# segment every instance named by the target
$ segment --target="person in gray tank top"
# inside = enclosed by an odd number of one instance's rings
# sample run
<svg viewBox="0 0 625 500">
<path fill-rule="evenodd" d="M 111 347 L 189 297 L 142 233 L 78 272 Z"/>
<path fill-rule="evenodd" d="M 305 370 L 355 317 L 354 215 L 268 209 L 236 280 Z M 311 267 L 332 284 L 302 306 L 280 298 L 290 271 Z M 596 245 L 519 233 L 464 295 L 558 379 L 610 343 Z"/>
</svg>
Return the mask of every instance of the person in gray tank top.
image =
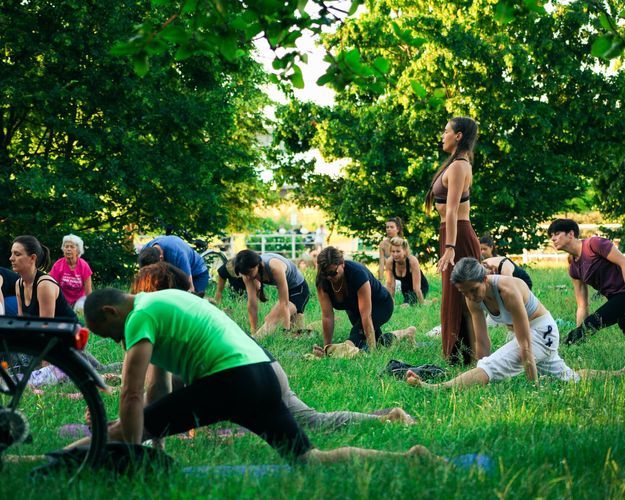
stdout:
<svg viewBox="0 0 625 500">
<path fill-rule="evenodd" d="M 577 381 L 581 378 L 611 375 L 622 376 L 625 372 L 625 368 L 618 371 L 582 370 L 574 371 L 558 355 L 559 337 L 558 327 L 552 316 L 521 279 L 508 276 L 488 275 L 486 269 L 474 258 L 463 258 L 455 266 L 451 274 L 451 282 L 464 296 L 470 313 L 476 337 L 477 366 L 449 381 L 438 384 L 427 384 L 411 371 L 407 371 L 407 382 L 411 385 L 430 389 L 451 388 L 462 388 L 510 378 L 524 372 L 530 381 L 538 382 L 538 374 L 553 376 L 560 379 Z M 507 326 L 512 334 L 510 340 L 491 355 L 490 346 L 484 311 L 496 322 Z"/>
<path fill-rule="evenodd" d="M 274 332 L 280 324 L 286 329 L 290 329 L 293 321 L 298 329 L 304 326 L 304 310 L 310 296 L 309 288 L 303 275 L 291 261 L 279 254 L 271 253 L 260 254 L 251 250 L 243 250 L 236 255 L 234 263 L 235 272 L 243 278 L 247 293 L 247 305 L 251 334 L 256 338 L 261 338 Z M 278 301 L 266 316 L 263 324 L 258 328 L 258 317 L 257 282 L 268 285 L 276 286 L 278 290 Z"/>
</svg>

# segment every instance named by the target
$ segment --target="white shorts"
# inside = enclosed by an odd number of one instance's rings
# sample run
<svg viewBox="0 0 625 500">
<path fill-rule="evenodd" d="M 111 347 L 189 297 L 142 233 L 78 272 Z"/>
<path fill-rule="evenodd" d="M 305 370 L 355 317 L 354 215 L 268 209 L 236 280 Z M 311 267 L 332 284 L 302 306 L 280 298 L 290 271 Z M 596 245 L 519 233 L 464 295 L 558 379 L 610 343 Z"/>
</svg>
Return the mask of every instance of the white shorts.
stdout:
<svg viewBox="0 0 625 500">
<path fill-rule="evenodd" d="M 530 322 L 531 345 L 537 368 L 539 374 L 552 376 L 562 380 L 579 380 L 579 375 L 572 370 L 560 357 L 558 353 L 559 339 L 558 327 L 550 313 L 548 313 Z M 521 359 L 518 341 L 514 338 L 489 356 L 481 359 L 477 362 L 477 366 L 485 371 L 491 382 L 506 379 L 525 372 Z"/>
</svg>

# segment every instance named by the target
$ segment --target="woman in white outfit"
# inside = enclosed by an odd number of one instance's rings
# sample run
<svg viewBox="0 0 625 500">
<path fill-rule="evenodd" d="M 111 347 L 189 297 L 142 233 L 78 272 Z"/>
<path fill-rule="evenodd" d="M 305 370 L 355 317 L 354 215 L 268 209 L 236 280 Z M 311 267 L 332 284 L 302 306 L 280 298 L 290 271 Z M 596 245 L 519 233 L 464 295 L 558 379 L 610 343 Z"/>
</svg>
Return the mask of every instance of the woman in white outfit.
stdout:
<svg viewBox="0 0 625 500">
<path fill-rule="evenodd" d="M 481 385 L 516 376 L 524 371 L 529 381 L 537 381 L 539 373 L 561 379 L 578 381 L 582 377 L 590 377 L 600 375 L 621 375 L 625 373 L 625 368 L 619 371 L 573 370 L 558 355 L 559 337 L 558 327 L 549 311 L 544 307 L 521 279 L 509 276 L 487 275 L 484 267 L 474 258 L 463 258 L 456 265 L 451 275 L 452 284 L 464 295 L 471 317 L 476 337 L 477 367 L 470 370 L 449 381 L 438 384 L 427 384 L 411 371 L 407 371 L 407 382 L 412 385 L 433 389 Z M 507 326 L 514 338 L 490 355 L 490 344 L 484 311 L 496 322 Z"/>
</svg>

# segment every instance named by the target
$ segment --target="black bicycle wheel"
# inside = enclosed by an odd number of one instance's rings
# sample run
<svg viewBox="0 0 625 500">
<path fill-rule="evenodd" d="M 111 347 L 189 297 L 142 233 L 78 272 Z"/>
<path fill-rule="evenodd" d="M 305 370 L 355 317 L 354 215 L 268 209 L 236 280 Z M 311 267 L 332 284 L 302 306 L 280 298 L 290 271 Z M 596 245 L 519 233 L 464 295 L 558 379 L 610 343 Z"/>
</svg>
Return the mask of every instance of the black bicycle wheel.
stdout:
<svg viewBox="0 0 625 500">
<path fill-rule="evenodd" d="M 90 444 L 84 458 L 75 470 L 80 471 L 86 466 L 96 466 L 101 462 L 108 437 L 106 411 L 96 383 L 77 359 L 78 354 L 56 348 L 45 356 L 43 360 L 51 364 L 44 368 L 43 375 L 49 375 L 48 382 L 56 380 L 54 385 L 42 383 L 45 378 L 32 376 L 29 380 L 36 383 L 25 388 L 22 394 L 17 394 L 15 388 L 5 382 L 1 382 L 0 400 L 1 410 L 5 419 L 22 420 L 26 426 L 26 435 L 10 446 L 4 453 L 5 462 L 14 462 L 28 461 L 30 457 L 43 455 L 48 452 L 60 450 L 82 437 L 91 436 Z M 4 361 L 25 356 L 36 356 L 40 354 L 32 347 L 18 340 L 2 340 L 0 342 L 0 355 Z M 21 380 L 20 367 L 10 365 L 5 361 L 2 370 L 7 374 L 15 385 Z M 87 409 L 90 417 L 90 426 L 85 422 Z M 43 373 L 38 371 L 36 375 Z"/>
<path fill-rule="evenodd" d="M 205 262 L 208 270 L 209 276 L 209 280 L 215 282 L 217 281 L 218 274 L 217 272 L 219 268 L 223 265 L 227 263 L 227 257 L 221 252 L 210 250 L 201 254 L 201 255 Z"/>
</svg>

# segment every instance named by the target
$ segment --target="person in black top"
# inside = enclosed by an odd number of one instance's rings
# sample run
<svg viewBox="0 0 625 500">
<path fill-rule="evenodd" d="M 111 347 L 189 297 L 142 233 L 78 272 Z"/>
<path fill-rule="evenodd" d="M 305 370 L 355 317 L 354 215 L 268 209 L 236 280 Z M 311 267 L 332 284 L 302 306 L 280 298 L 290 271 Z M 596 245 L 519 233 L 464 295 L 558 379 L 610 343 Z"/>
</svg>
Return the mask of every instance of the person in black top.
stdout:
<svg viewBox="0 0 625 500">
<path fill-rule="evenodd" d="M 18 274 L 4 267 L 0 267 L 0 285 L 1 289 L 0 300 L 0 306 L 4 306 L 0 310 L 0 314 L 3 314 L 11 316 L 15 316 L 18 314 L 16 294 L 16 283 L 19 278 Z"/>
<path fill-rule="evenodd" d="M 16 294 L 18 298 L 18 315 L 25 316 L 65 318 L 73 321 L 77 320 L 76 314 L 66 301 L 57 282 L 52 278 L 40 270 L 49 266 L 50 262 L 50 256 L 48 248 L 43 245 L 33 236 L 24 235 L 16 237 L 12 244 L 10 261 L 14 271 L 18 273 L 20 277 L 17 282 Z"/>
<path fill-rule="evenodd" d="M 531 291 L 533 284 L 529 274 L 510 259 L 497 254 L 497 248 L 493 238 L 487 233 L 480 238 L 480 248 L 482 263 L 489 274 L 502 275 L 517 277 L 525 282 Z"/>
<path fill-rule="evenodd" d="M 510 259 L 508 257 L 494 256 L 495 257 L 488 258 L 482 261 L 483 266 L 484 266 L 489 274 L 512 276 L 523 280 L 531 291 L 533 283 L 528 273 Z"/>
<path fill-rule="evenodd" d="M 391 259 L 387 260 L 385 265 L 386 283 L 386 287 L 393 299 L 395 295 L 396 280 L 401 281 L 401 289 L 404 299 L 402 306 L 414 305 L 418 303 L 423 305 L 430 286 L 425 276 L 421 271 L 418 260 L 415 256 L 411 256 L 408 241 L 400 237 L 395 237 L 390 240 L 390 249 Z"/>
<path fill-rule="evenodd" d="M 344 260 L 342 251 L 330 246 L 322 250 L 318 257 L 318 270 L 316 282 L 317 290 L 322 312 L 322 322 L 324 342 L 324 349 L 316 347 L 314 353 L 320 355 L 325 354 L 332 343 L 334 331 L 334 309 L 346 311 L 352 327 L 347 343 L 360 349 L 374 350 L 377 345 L 388 346 L 396 339 L 414 335 L 416 328 L 411 326 L 405 329 L 383 334 L 381 328 L 391 317 L 393 310 L 393 300 L 388 292 L 364 265 L 356 262 Z"/>
<path fill-rule="evenodd" d="M 237 274 L 234 269 L 234 259 L 230 259 L 224 264 L 218 268 L 218 274 L 217 287 L 215 297 L 215 303 L 220 304 L 223 297 L 223 291 L 227 282 L 234 293 L 241 297 L 246 296 L 246 288 L 242 277 Z M 262 303 L 267 301 L 263 288 L 263 283 L 259 282 L 257 286 L 258 289 L 257 296 Z"/>
</svg>

